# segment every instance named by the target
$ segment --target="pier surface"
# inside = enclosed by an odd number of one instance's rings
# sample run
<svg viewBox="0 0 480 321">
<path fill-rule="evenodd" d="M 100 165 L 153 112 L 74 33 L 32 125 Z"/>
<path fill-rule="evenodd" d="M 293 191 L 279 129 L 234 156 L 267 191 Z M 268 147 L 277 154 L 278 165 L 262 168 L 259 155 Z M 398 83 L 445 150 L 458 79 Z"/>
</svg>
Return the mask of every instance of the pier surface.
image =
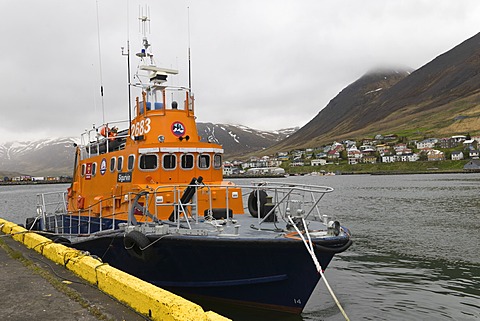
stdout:
<svg viewBox="0 0 480 321">
<path fill-rule="evenodd" d="M 0 218 L 0 303 L 0 320 L 8 319 L 13 320 L 32 320 L 36 318 L 52 320 L 91 320 L 88 316 L 94 316 L 94 320 L 132 320 L 175 321 L 227 321 L 231 320 L 211 311 L 204 311 L 201 306 L 117 269 L 86 252 L 67 247 L 43 236 Z M 41 316 L 36 312 L 60 315 L 60 319 Z M 63 293 L 63 300 L 51 300 L 50 297 L 61 298 Z"/>
<path fill-rule="evenodd" d="M 0 320 L 76 320 L 82 321 L 99 320 L 130 320 L 134 321 L 149 320 L 128 307 L 113 299 L 60 265 L 56 264 L 33 250 L 27 248 L 22 244 L 14 240 L 9 236 L 0 232 Z"/>
</svg>

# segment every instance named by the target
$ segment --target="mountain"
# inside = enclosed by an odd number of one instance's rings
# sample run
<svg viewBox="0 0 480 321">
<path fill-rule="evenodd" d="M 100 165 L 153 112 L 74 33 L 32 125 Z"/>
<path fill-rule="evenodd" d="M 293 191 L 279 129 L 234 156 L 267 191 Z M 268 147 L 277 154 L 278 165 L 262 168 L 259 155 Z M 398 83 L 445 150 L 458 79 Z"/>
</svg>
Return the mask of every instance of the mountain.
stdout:
<svg viewBox="0 0 480 321">
<path fill-rule="evenodd" d="M 335 97 L 306 125 L 286 139 L 265 152 L 269 153 L 280 150 L 289 150 L 301 147 L 313 147 L 333 141 L 349 138 L 358 139 L 365 137 L 372 137 L 376 134 L 386 134 L 393 133 L 411 138 L 418 138 L 470 133 L 478 133 L 480 128 L 480 34 L 479 33 L 415 71 L 408 70 L 380 69 L 369 72 L 348 86 Z"/>
<path fill-rule="evenodd" d="M 220 144 L 223 146 L 226 157 L 233 157 L 243 155 L 247 153 L 258 151 L 269 147 L 276 143 L 281 141 L 299 129 L 297 128 L 289 128 L 276 131 L 265 131 L 257 130 L 244 126 L 238 125 L 203 123 L 197 123 L 197 129 L 202 141 Z"/>
<path fill-rule="evenodd" d="M 61 139 L 46 139 L 27 142 L 9 142 L 4 144 L 0 144 L 0 172 L 4 177 L 12 174 L 7 172 L 14 172 L 21 173 L 25 175 L 36 175 L 40 176 L 47 175 L 55 176 L 60 175 L 71 175 L 75 149 L 73 145 L 76 141 L 72 138 L 63 138 Z"/>
<path fill-rule="evenodd" d="M 72 138 L 60 138 L 58 139 L 46 139 L 27 142 L 9 142 L 4 144 L 0 144 L 0 177 L 9 177 L 21 175 L 46 176 L 72 175 L 75 150 L 73 144 L 79 141 Z M 261 131 L 239 125 L 218 124 L 206 123 L 197 123 L 197 130 L 203 141 L 208 141 L 222 144 L 224 149 L 226 158 L 234 157 L 238 155 L 243 155 L 250 152 L 267 148 L 287 137 L 298 128 L 285 129 L 277 131 Z"/>
</svg>

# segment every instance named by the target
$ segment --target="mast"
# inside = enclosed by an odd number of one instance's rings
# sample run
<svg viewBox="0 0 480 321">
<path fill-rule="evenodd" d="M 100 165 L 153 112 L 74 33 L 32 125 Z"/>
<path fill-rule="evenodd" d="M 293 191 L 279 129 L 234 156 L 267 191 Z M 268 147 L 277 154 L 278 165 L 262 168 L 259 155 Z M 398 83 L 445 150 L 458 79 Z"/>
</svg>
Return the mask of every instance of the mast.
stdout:
<svg viewBox="0 0 480 321">
<path fill-rule="evenodd" d="M 129 119 L 129 129 L 127 130 L 130 130 L 132 121 L 132 117 L 131 96 L 131 76 L 130 55 L 130 51 L 129 30 L 129 23 L 128 25 L 129 17 L 129 13 L 128 0 L 127 2 L 127 50 L 126 54 L 124 51 L 124 47 L 121 47 L 122 51 L 122 55 L 127 57 L 127 73 L 128 81 L 127 79 L 128 91 L 128 99 Z"/>
<path fill-rule="evenodd" d="M 130 48 L 129 39 L 127 39 L 127 51 L 128 52 L 124 53 L 124 47 L 120 48 L 122 49 L 122 55 L 127 57 L 127 71 L 128 83 L 127 81 L 128 89 L 128 99 L 129 119 L 129 129 L 130 129 L 132 121 L 132 117 L 131 98 L 131 75 L 130 56 Z"/>
</svg>

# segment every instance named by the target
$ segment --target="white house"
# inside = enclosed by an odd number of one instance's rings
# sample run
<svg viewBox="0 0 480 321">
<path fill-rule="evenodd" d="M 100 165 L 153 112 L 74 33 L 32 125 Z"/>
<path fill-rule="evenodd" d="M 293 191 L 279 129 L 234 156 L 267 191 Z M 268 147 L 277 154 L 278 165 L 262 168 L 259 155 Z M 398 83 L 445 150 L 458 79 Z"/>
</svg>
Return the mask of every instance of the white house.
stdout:
<svg viewBox="0 0 480 321">
<path fill-rule="evenodd" d="M 313 159 L 315 160 L 311 160 L 311 166 L 323 166 L 327 164 L 327 161 L 324 159 Z"/>
<path fill-rule="evenodd" d="M 223 166 L 223 175 L 224 175 L 228 176 L 233 174 L 233 172 L 234 166 L 230 163 L 224 163 Z"/>
<path fill-rule="evenodd" d="M 351 148 L 347 150 L 348 159 L 348 163 L 351 164 L 358 164 L 360 161 L 363 155 L 362 152 L 357 149 L 356 146 L 352 146 Z"/>
<path fill-rule="evenodd" d="M 385 156 L 381 156 L 382 162 L 383 163 L 392 163 L 396 161 L 395 155 L 383 155 Z"/>
<path fill-rule="evenodd" d="M 469 157 L 473 159 L 477 159 L 479 158 L 479 154 L 480 154 L 478 150 L 470 150 L 469 153 Z"/>
<path fill-rule="evenodd" d="M 417 149 L 433 148 L 438 141 L 436 138 L 431 138 L 418 142 L 417 141 L 416 147 L 417 145 Z"/>
<path fill-rule="evenodd" d="M 454 160 L 460 160 L 464 159 L 464 155 L 462 151 L 455 151 L 451 153 L 451 159 Z"/>
</svg>

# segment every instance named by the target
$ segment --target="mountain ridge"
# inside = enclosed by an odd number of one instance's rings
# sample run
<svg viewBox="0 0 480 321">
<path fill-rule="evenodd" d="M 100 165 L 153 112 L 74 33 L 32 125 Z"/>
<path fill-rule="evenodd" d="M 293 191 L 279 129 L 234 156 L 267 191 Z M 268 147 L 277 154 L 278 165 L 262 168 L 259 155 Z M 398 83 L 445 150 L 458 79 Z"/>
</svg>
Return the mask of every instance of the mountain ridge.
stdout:
<svg viewBox="0 0 480 321">
<path fill-rule="evenodd" d="M 480 32 L 416 70 L 381 69 L 377 72 L 369 72 L 346 87 L 336 96 L 312 119 L 304 126 L 285 140 L 264 151 L 266 154 L 281 150 L 306 147 L 315 147 L 333 140 L 352 139 L 359 139 L 377 134 L 395 133 L 419 138 L 435 135 L 463 134 L 480 131 L 480 37 Z"/>
</svg>

